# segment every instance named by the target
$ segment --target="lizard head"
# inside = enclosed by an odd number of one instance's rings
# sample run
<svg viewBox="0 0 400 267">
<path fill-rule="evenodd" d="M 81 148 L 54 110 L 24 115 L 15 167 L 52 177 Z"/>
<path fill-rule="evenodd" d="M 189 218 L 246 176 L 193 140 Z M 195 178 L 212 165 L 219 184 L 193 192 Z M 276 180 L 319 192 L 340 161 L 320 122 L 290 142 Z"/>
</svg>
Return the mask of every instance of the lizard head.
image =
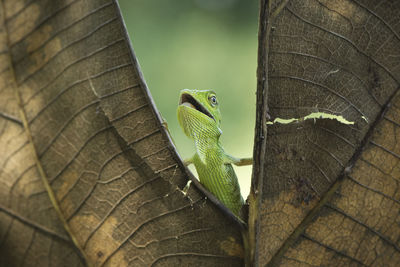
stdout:
<svg viewBox="0 0 400 267">
<path fill-rule="evenodd" d="M 194 138 L 196 134 L 204 134 L 216 136 L 220 136 L 222 132 L 220 131 L 221 116 L 217 97 L 215 92 L 211 90 L 195 90 L 185 89 L 180 92 L 179 103 L 177 111 L 179 123 L 188 137 Z"/>
</svg>

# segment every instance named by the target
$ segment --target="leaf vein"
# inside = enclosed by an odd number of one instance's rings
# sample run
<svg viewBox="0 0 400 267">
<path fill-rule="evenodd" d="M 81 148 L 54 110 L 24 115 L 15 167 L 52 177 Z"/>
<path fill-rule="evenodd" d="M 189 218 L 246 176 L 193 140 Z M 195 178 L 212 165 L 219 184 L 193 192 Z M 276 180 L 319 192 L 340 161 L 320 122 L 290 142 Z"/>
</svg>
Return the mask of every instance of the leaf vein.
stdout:
<svg viewBox="0 0 400 267">
<path fill-rule="evenodd" d="M 350 40 L 344 36 L 341 35 L 335 32 L 330 31 L 305 19 L 297 14 L 289 8 L 287 8 L 290 13 L 291 13 L 301 21 L 305 22 L 305 23 L 310 25 L 339 38 L 350 44 L 357 51 L 368 58 L 383 69 L 394 80 L 398 83 L 400 83 L 399 82 L 393 74 L 383 65 L 378 62 L 372 57 L 368 55 L 359 48 Z"/>
<path fill-rule="evenodd" d="M 393 242 L 387 237 L 385 236 L 381 233 L 369 226 L 363 222 L 348 214 L 344 211 L 337 207 L 329 203 L 328 202 L 325 206 L 337 212 L 343 216 L 362 226 L 379 237 L 380 239 L 384 241 L 391 246 L 396 250 L 399 252 L 400 252 L 400 248 Z"/>
<path fill-rule="evenodd" d="M 39 46 L 36 48 L 27 52 L 23 57 L 27 57 L 31 55 L 35 52 L 42 48 L 48 43 L 56 37 L 56 36 L 82 21 L 86 18 L 96 13 L 102 9 L 111 5 L 113 4 L 110 2 L 96 8 L 92 10 L 88 13 L 81 17 L 77 20 L 69 24 L 64 27 L 59 29 L 55 32 L 45 41 Z M 64 47 L 63 50 L 72 45 L 72 44 L 77 41 L 73 41 Z M 20 63 L 23 59 L 24 58 L 22 58 L 14 62 L 16 64 Z"/>
<path fill-rule="evenodd" d="M 340 251 L 330 246 L 319 241 L 304 233 L 301 235 L 306 239 L 319 245 L 339 255 L 349 259 L 352 261 L 356 262 L 361 265 L 364 266 L 368 266 L 359 260 L 349 255 L 343 251 Z"/>
<path fill-rule="evenodd" d="M 299 77 L 284 75 L 270 75 L 270 78 L 289 79 L 301 81 L 305 83 L 309 83 L 316 86 L 324 89 L 328 91 L 339 98 L 340 98 L 346 102 L 358 112 L 363 116 L 365 116 L 365 114 L 355 105 L 348 99 L 344 96 L 340 94 L 328 87 L 320 83 L 309 80 Z"/>
<path fill-rule="evenodd" d="M 291 51 L 286 51 L 288 52 L 282 51 L 271 51 L 271 53 L 282 54 L 286 54 L 295 55 L 312 58 L 326 63 L 341 69 L 348 73 L 349 73 L 358 80 L 360 81 L 364 88 L 374 101 L 381 107 L 382 105 L 378 100 L 375 95 L 373 95 L 371 91 L 368 88 L 365 81 L 353 71 L 338 64 L 336 64 L 330 61 L 320 57 L 309 54 Z"/>
<path fill-rule="evenodd" d="M 380 195 L 388 199 L 389 199 L 398 204 L 400 204 L 400 201 L 378 190 L 368 186 L 360 182 L 356 179 L 351 176 L 352 175 L 348 175 L 346 176 L 350 179 L 349 180 L 360 186 L 364 188 Z"/>
<path fill-rule="evenodd" d="M 142 188 L 151 183 L 161 178 L 160 177 L 159 175 L 158 175 L 150 179 L 130 190 L 125 194 L 110 208 L 106 214 L 102 219 L 90 233 L 83 246 L 84 249 L 86 247 L 88 242 L 96 231 L 103 225 L 106 220 L 120 204 L 130 196 Z"/>
<path fill-rule="evenodd" d="M 39 231 L 47 235 L 58 238 L 59 239 L 68 243 L 70 243 L 71 242 L 69 238 L 65 235 L 63 235 L 52 230 L 42 225 L 40 225 L 33 221 L 25 217 L 0 204 L 0 211 L 4 212 L 5 213 L 14 219 L 15 219 L 30 227 Z"/>
<path fill-rule="evenodd" d="M 160 213 L 153 217 L 149 218 L 144 221 L 129 233 L 125 238 L 117 247 L 117 248 L 110 253 L 105 260 L 100 266 L 104 266 L 120 248 L 126 244 L 130 238 L 134 236 L 140 229 L 149 223 L 161 218 L 175 213 L 183 210 L 202 200 L 202 198 L 201 198 L 192 203 L 188 204 L 172 210 L 170 210 L 166 212 Z"/>
</svg>

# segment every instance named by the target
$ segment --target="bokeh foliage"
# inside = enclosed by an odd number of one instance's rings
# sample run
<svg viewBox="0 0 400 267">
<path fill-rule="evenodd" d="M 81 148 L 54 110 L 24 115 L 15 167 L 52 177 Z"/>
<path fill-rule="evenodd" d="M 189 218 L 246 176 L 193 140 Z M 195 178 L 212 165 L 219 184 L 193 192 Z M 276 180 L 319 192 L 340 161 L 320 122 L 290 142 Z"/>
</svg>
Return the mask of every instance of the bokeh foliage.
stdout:
<svg viewBox="0 0 400 267">
<path fill-rule="evenodd" d="M 166 121 L 179 151 L 183 157 L 190 157 L 194 150 L 192 142 L 184 135 L 177 122 L 176 111 L 179 92 L 183 88 L 214 89 L 217 93 L 221 104 L 223 136 L 222 141 L 227 152 L 240 157 L 251 156 L 253 148 L 255 108 L 257 40 L 257 23 L 258 1 L 254 0 L 248 1 L 227 0 L 223 1 L 169 0 L 165 1 L 151 0 L 120 0 L 121 10 L 137 56 L 157 107 Z M 251 171 L 251 166 L 236 168 L 241 185 L 242 194 L 246 197 L 249 190 Z"/>
</svg>

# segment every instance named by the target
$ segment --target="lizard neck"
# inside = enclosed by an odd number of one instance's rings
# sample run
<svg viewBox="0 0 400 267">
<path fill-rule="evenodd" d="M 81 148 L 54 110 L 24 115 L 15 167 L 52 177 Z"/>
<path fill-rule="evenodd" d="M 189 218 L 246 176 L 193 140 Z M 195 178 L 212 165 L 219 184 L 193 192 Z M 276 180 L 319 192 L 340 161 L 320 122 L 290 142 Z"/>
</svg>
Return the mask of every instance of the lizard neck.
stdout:
<svg viewBox="0 0 400 267">
<path fill-rule="evenodd" d="M 194 139 L 197 153 L 200 158 L 204 164 L 208 164 L 211 161 L 213 161 L 213 164 L 217 163 L 218 156 L 223 154 L 223 149 L 219 139 L 221 135 L 210 135 L 204 134 L 206 135 L 201 135 L 197 136 Z"/>
</svg>

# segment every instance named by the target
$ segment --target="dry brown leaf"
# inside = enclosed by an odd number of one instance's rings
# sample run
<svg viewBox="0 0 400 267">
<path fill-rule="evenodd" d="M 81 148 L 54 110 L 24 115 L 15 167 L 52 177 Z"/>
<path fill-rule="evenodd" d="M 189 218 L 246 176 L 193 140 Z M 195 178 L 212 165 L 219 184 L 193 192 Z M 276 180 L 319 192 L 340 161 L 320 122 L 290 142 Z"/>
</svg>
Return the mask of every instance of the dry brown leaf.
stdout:
<svg viewBox="0 0 400 267">
<path fill-rule="evenodd" d="M 129 43 L 117 3 L 109 0 L 41 0 L 37 1 L 3 0 L 1 6 L 0 55 L 1 59 L 0 88 L 0 266 L 150 266 L 180 266 L 199 265 L 206 266 L 241 266 L 243 254 L 238 226 L 229 219 L 193 185 L 185 195 L 182 191 L 188 180 L 188 175 L 162 125 Z"/>
<path fill-rule="evenodd" d="M 255 263 L 261 266 L 400 266 L 400 228 L 399 224 L 400 196 L 399 186 L 400 176 L 400 58 L 400 1 L 368 1 L 294 0 L 290 1 L 262 1 L 259 61 L 258 111 L 258 125 L 264 125 L 268 119 L 267 111 L 271 118 L 298 118 L 317 111 L 341 115 L 356 124 L 346 125 L 334 120 L 320 120 L 258 128 L 256 135 L 256 164 L 252 190 L 254 199 L 258 197 L 257 212 L 250 215 L 258 221 Z"/>
</svg>

